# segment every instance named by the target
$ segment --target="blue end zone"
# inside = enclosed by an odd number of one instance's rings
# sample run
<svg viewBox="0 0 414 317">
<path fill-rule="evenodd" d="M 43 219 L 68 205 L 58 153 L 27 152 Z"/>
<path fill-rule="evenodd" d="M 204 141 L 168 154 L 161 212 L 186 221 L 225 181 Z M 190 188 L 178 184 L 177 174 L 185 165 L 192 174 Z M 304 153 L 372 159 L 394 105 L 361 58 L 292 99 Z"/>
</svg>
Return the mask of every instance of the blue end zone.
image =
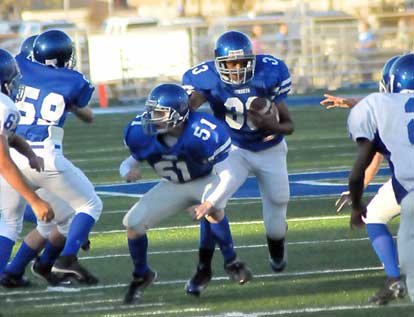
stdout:
<svg viewBox="0 0 414 317">
<path fill-rule="evenodd" d="M 349 171 L 331 171 L 329 172 L 322 172 L 300 173 L 289 175 L 291 197 L 297 197 L 315 196 L 336 195 L 348 190 L 347 181 Z M 100 194 L 107 195 L 139 197 L 144 194 L 158 183 L 158 181 L 147 181 L 138 183 L 126 184 L 116 184 L 96 186 L 96 191 Z M 235 194 L 233 198 L 245 199 L 250 198 L 259 198 L 260 196 L 258 185 L 255 177 L 249 177 L 246 181 Z M 382 184 L 373 184 L 368 186 L 365 192 L 376 192 Z M 377 175 L 384 176 L 390 175 L 390 171 L 387 167 L 379 170 Z M 342 180 L 342 184 L 331 183 L 332 180 Z M 275 180 L 275 186 L 277 186 L 277 180 Z"/>
</svg>

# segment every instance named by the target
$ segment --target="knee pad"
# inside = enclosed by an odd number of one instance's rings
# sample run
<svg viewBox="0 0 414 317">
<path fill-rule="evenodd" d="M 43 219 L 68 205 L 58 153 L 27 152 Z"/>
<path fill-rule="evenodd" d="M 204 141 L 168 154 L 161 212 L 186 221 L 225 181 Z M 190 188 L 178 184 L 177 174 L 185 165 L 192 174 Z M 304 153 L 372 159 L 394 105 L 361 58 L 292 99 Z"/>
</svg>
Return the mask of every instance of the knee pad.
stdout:
<svg viewBox="0 0 414 317">
<path fill-rule="evenodd" d="M 37 227 L 36 228 L 39 233 L 43 238 L 48 239 L 49 236 L 52 231 L 55 227 L 56 225 L 54 222 L 46 223 L 42 221 L 38 221 Z"/>
<path fill-rule="evenodd" d="M 142 198 L 141 201 L 134 205 L 127 213 L 123 218 L 122 222 L 125 227 L 129 229 L 131 229 L 140 235 L 144 235 L 149 228 L 145 220 L 145 214 L 149 212 L 149 209 L 145 207 L 145 203 L 144 205 Z"/>
<path fill-rule="evenodd" d="M 16 218 L 10 219 L 4 219 L 4 217 L 1 217 L 0 222 L 0 235 L 5 237 L 13 241 L 17 241 L 16 240 L 19 236 L 22 230 L 23 226 L 23 219 L 14 219 Z"/>
<path fill-rule="evenodd" d="M 102 212 L 103 206 L 103 204 L 100 198 L 95 194 L 93 198 L 89 200 L 89 202 L 83 206 L 79 208 L 77 208 L 76 213 L 81 212 L 85 213 L 91 216 L 95 221 L 96 222 L 98 221 Z"/>
</svg>

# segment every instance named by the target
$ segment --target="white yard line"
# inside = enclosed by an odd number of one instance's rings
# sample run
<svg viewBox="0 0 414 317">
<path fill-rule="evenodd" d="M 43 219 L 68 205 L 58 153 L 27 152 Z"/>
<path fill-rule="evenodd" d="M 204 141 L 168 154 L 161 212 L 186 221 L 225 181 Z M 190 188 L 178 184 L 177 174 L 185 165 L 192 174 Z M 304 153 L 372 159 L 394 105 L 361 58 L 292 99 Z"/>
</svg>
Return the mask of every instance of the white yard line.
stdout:
<svg viewBox="0 0 414 317">
<path fill-rule="evenodd" d="M 349 218 L 349 215 L 342 215 L 340 216 L 332 216 L 310 217 L 305 217 L 293 218 L 287 219 L 288 223 L 291 222 L 302 222 L 300 221 L 307 222 L 314 221 L 329 220 L 333 220 L 344 219 Z M 163 227 L 150 229 L 150 231 L 163 231 L 167 230 L 188 229 L 198 229 L 200 225 L 189 225 L 185 226 L 177 226 Z M 229 222 L 231 226 L 245 225 L 258 224 L 263 224 L 263 219 L 258 221 L 233 222 Z M 121 233 L 125 233 L 125 230 L 110 230 L 106 231 L 94 231 L 90 234 L 104 234 Z"/>
<path fill-rule="evenodd" d="M 256 279 L 265 278 L 263 279 L 270 278 L 295 277 L 301 276 L 324 275 L 344 273 L 353 273 L 375 271 L 382 270 L 382 267 L 360 267 L 356 268 L 332 269 L 310 271 L 292 272 L 281 273 L 259 274 L 255 274 L 254 277 Z M 123 283 L 118 283 L 116 284 L 110 284 L 76 288 L 68 287 L 73 292 L 79 292 L 86 291 L 107 289 L 112 288 L 124 288 L 129 284 Z M 33 290 L 21 290 L 19 291 L 0 292 L 0 296 L 5 296 L 22 295 L 33 294 Z M 187 282 L 187 280 L 181 279 L 180 280 L 176 280 L 158 281 L 153 284 L 157 285 L 166 285 L 183 284 Z M 36 294 L 48 294 L 52 292 L 61 292 L 63 287 L 49 287 L 44 290 L 36 290 Z M 218 276 L 213 278 L 213 280 L 229 280 L 228 276 Z"/>
<path fill-rule="evenodd" d="M 116 313 L 110 314 L 112 313 L 104 314 L 103 317 L 117 317 L 148 316 L 152 316 L 159 315 L 164 316 L 167 314 L 172 314 L 193 313 L 197 313 L 206 312 L 210 310 L 209 308 L 192 307 L 188 308 L 180 309 L 160 310 L 148 312 L 136 312 Z M 73 312 L 75 311 L 71 311 L 69 312 Z"/>
<path fill-rule="evenodd" d="M 350 243 L 364 241 L 368 240 L 368 238 L 355 238 L 351 239 L 347 239 L 325 240 L 311 240 L 307 241 L 287 242 L 288 246 L 297 245 L 308 245 L 326 243 Z M 198 249 L 179 249 L 177 250 L 150 251 L 148 251 L 148 255 L 172 254 L 183 253 L 191 253 L 198 252 Z M 96 260 L 108 258 L 129 257 L 129 253 L 122 254 L 112 254 L 97 256 L 87 256 L 78 258 L 81 260 Z M 247 249 L 267 247 L 267 244 L 254 244 L 252 245 L 241 245 L 233 247 L 236 249 Z"/>
<path fill-rule="evenodd" d="M 69 313 L 76 313 L 91 312 L 95 312 L 113 310 L 127 310 L 136 308 L 159 307 L 164 305 L 164 303 L 147 303 L 145 304 L 139 304 L 123 306 L 119 305 L 103 306 L 87 308 L 88 307 L 82 308 L 69 310 Z"/>
</svg>

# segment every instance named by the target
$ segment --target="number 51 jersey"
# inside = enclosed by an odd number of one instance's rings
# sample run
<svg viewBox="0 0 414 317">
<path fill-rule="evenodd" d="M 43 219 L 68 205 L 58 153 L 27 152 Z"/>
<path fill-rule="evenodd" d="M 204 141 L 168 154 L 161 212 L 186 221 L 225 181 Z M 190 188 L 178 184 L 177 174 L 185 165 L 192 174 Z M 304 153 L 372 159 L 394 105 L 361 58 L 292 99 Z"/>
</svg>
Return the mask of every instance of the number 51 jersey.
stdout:
<svg viewBox="0 0 414 317">
<path fill-rule="evenodd" d="M 22 76 L 22 83 L 26 86 L 23 100 L 16 105 L 20 111 L 21 119 L 16 132 L 27 140 L 34 149 L 48 147 L 59 151 L 61 150 L 63 135 L 63 127 L 67 114 L 69 106 L 75 106 L 81 108 L 87 105 L 92 95 L 94 89 L 81 73 L 65 68 L 55 68 L 31 61 L 20 54 L 16 57 Z"/>
<path fill-rule="evenodd" d="M 414 94 L 373 93 L 368 96 L 359 102 L 351 111 L 348 118 L 348 127 L 351 138 L 355 141 L 359 138 L 364 138 L 373 142 L 377 151 L 385 155 L 389 162 L 392 174 L 392 183 L 395 195 L 399 204 L 408 192 L 414 190 Z"/>
<path fill-rule="evenodd" d="M 145 160 L 152 166 L 159 176 L 177 183 L 184 183 L 210 174 L 215 164 L 227 158 L 231 144 L 231 140 L 225 128 L 219 121 L 209 114 L 201 112 L 190 112 L 189 117 L 185 123 L 185 128 L 175 144 L 171 147 L 165 146 L 159 139 L 160 136 L 154 135 L 148 135 L 144 133 L 141 123 L 141 116 L 137 116 L 134 120 L 130 122 L 124 131 L 124 141 L 134 158 L 139 161 Z"/>
</svg>

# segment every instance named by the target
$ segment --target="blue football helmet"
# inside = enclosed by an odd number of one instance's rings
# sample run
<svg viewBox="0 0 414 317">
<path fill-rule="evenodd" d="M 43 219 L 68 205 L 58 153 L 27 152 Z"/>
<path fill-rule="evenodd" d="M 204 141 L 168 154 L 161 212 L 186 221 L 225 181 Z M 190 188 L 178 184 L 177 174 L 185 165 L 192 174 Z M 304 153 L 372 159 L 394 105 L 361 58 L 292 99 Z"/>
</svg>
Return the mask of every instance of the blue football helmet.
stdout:
<svg viewBox="0 0 414 317">
<path fill-rule="evenodd" d="M 389 92 L 390 86 L 389 88 L 390 82 L 390 70 L 393 64 L 401 55 L 397 55 L 392 57 L 384 64 L 382 71 L 381 78 L 379 82 L 379 92 L 385 93 Z"/>
<path fill-rule="evenodd" d="M 189 115 L 189 100 L 187 92 L 181 86 L 174 84 L 160 84 L 151 91 L 146 102 L 146 111 L 142 117 L 142 124 L 144 132 L 151 135 L 166 133 L 181 123 L 186 121 Z"/>
<path fill-rule="evenodd" d="M 20 54 L 21 54 L 26 57 L 26 58 L 31 59 L 33 55 L 33 46 L 34 42 L 38 35 L 32 35 L 24 40 L 21 45 L 20 48 Z"/>
<path fill-rule="evenodd" d="M 33 56 L 34 60 L 38 62 L 43 64 L 48 65 L 59 68 L 63 68 L 63 67 L 71 69 L 74 68 L 76 63 L 75 58 L 75 52 L 72 41 L 68 35 L 64 32 L 59 30 L 51 30 L 41 33 L 35 40 L 33 46 Z"/>
<path fill-rule="evenodd" d="M 219 74 L 222 81 L 228 84 L 237 85 L 244 84 L 251 80 L 254 75 L 256 59 L 253 53 L 252 43 L 248 36 L 243 33 L 236 31 L 228 31 L 221 35 L 216 42 L 215 53 L 215 66 Z M 229 62 L 238 63 L 239 65 L 233 68 L 229 68 L 227 64 Z"/>
<path fill-rule="evenodd" d="M 17 63 L 12 55 L 6 50 L 0 49 L 0 80 L 1 92 L 9 96 L 12 100 L 16 102 L 21 100 L 23 96 L 24 92 L 24 85 L 21 84 L 21 75 Z"/>
<path fill-rule="evenodd" d="M 410 92 L 410 93 L 414 92 L 414 54 L 407 54 L 398 58 L 393 64 L 390 70 L 390 93 L 403 93 Z"/>
</svg>

